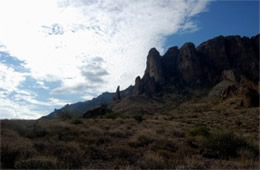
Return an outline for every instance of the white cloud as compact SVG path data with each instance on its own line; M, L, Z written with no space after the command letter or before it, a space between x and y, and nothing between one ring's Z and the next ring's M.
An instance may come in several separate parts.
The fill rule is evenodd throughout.
M0 87L1 89L5 89L8 93L13 93L11 92L19 91L18 85L19 86L24 80L25 82L26 76L29 74L27 73L23 73L15 71L12 67L9 67L4 64L0 63Z
M133 83L136 76L142 75L145 67L146 56L149 49L155 46L161 51L163 51L163 44L166 36L170 35L182 30L197 29L196 25L192 21L192 17L205 9L208 2L204 0L191 0L187 1L179 0L149 0L145 1L139 0L132 1L128 0L99 0L95 1L83 0L20 0L1 0L0 5L0 18L1 24L0 33L1 41L14 57L15 56L26 63L26 67L30 69L33 77L38 80L53 81L58 80L62 81L62 88L68 90L82 84L89 86L91 82L82 75L81 69L96 56L101 57L104 62L103 69L107 71L109 75L105 77L107 83L102 82L104 86L99 86L97 91L101 92L106 90L113 91L118 84L123 88ZM85 92L92 90L86 88Z
M33 119L41 117L43 115L47 113L44 113L35 107L35 105L29 104L25 104L19 103L10 99L6 93L2 91L0 91L0 101L1 105L0 110L0 119L3 118L12 118L19 119L23 118L24 119Z
M165 50L163 48L166 37L179 32L188 31L190 32L195 31L199 28L193 21L193 16L205 11L208 1L202 0L97 0L0 0L0 19L1 23L0 32L0 50L9 52L11 56L15 56L18 60L23 61L22 65L29 71L25 73L20 72L0 62L0 88L5 90L0 97L0 101L1 105L0 112L19 117L25 118L30 117L29 113L34 113L39 116L42 113L36 108L39 106L50 107L63 105L70 102L52 97L45 101L37 100L37 95L27 91L20 87L21 83L25 81L27 76L36 81L36 86L54 94L77 94L84 99L89 99L105 91L115 91L118 84L123 89L134 83L135 77L139 75L142 76L146 65L146 56L150 48L155 47L161 52ZM59 81L61 85L54 89L46 85L47 82L54 82ZM9 97L10 93L15 93L16 100L12 101ZM26 102L26 106L21 105L18 101Z

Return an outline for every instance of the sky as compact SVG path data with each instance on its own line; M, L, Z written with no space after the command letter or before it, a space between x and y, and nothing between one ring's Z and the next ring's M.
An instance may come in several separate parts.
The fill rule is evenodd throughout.
M253 36L259 33L259 1L225 1L187 0L70 0L0 0L0 118L19 119L36 119L51 112L55 108L59 108L66 104L89 100L105 91L114 92L119 84L122 90L134 83L135 77L143 75L145 69L147 53L152 47L156 47L162 56L168 48L176 45L180 47L186 42L192 42L197 46L202 42L219 35L230 35Z

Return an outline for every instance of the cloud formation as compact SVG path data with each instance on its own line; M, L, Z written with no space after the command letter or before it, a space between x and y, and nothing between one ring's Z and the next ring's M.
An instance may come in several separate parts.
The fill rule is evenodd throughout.
M166 51L163 47L167 36L180 32L190 31L194 31L198 29L193 17L200 13L205 11L209 1L200 0L116 0L68 0L0 0L0 19L1 23L0 34L0 41L1 49L9 52L12 56L16 56L19 60L24 61L24 66L29 72L29 76L40 82L60 82L60 86L55 88L45 87L54 94L58 94L77 93L83 96L87 96L91 93L97 95L105 91L114 91L118 84L123 89L134 83L135 77L144 73L146 58L147 53L151 47L155 47L161 52ZM2 78L5 84L14 84L10 89L16 90L15 87L24 80L25 75L17 73L15 82ZM5 66L1 66L6 70Z

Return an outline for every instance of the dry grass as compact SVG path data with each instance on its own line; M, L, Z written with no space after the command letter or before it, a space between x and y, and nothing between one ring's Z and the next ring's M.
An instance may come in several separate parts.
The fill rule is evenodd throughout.
M110 115L92 119L72 119L60 120L62 119L33 121L21 120L1 120L1 168L17 168L24 169L28 168L33 169L37 168L48 169L96 169L109 168L136 169L140 168L159 169L167 168L172 169L259 169L259 155L258 150L259 144L259 108L236 108L231 104L223 104L217 101L214 103L205 99L187 100L178 106L165 102L163 113L157 111L153 114L138 116L120 116ZM224 130L230 133L218 133Z

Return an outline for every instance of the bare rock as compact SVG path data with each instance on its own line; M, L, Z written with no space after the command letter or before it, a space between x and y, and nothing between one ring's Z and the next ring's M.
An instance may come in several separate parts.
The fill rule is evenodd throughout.
M161 57L158 51L154 48L152 48L149 52L147 58L147 64L145 72L145 75L149 75L152 78L154 78L155 82L161 84L164 82L164 77L162 67L161 61L160 59Z
M153 96L156 92L156 82L154 77L150 77L149 75L145 75L142 80L142 81L144 85L143 90L144 90L144 94L147 96Z
M200 60L198 55L197 54L195 47L193 43L185 43L180 50L179 57L178 66L178 70L181 77L187 84L189 84L198 80L199 78L200 80L201 71Z
M222 73L222 79L225 80L229 80L233 82L236 82L236 78L234 72L231 70L224 70Z
M135 85L133 91L133 95L136 96L141 95L143 93L143 89L142 82L140 76L138 76L135 80Z
M116 92L116 94L117 100L121 99L120 92L120 86L118 86Z

